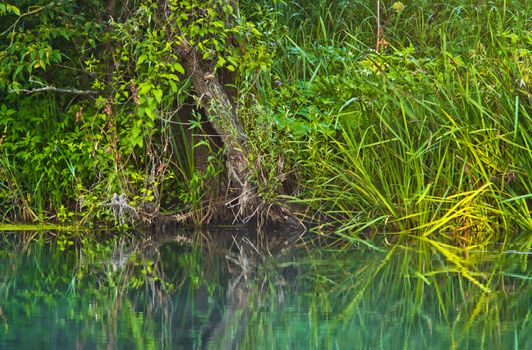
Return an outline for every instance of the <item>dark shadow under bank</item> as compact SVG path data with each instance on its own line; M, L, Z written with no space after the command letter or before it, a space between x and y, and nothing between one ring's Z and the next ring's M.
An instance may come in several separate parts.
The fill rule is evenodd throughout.
M293 244L271 238L288 236L281 232L268 232L268 240L243 227L221 227L193 231L167 227L156 232L114 233L21 232L5 233L0 242L0 349L65 348L131 348L238 349L289 348L314 349L343 348L396 348L475 349L530 348L532 344L532 310L531 252L515 252L495 253L476 251L463 252L462 258L469 262L463 268L490 290L485 292L431 245L397 246L391 250L380 252L361 247L357 249L343 249L314 244L310 239Z

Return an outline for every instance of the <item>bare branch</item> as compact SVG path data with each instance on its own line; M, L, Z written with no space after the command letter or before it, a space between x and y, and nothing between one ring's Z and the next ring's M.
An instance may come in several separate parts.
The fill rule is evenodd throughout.
M15 92L17 93L22 92L28 94L36 93L41 92L47 91L63 93L68 93L80 95L98 95L99 93L98 91L92 90L80 90L73 88L68 89L66 88L58 88L51 86L44 86L46 87L31 89L24 89L10 90L10 92Z

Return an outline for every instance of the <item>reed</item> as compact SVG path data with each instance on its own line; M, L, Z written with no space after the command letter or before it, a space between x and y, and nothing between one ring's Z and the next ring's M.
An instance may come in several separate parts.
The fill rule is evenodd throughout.
M268 88L267 84L259 85L258 99L276 119L281 141L287 151L283 155L297 172L300 186L291 198L294 202L307 205L323 219L322 232L334 231L342 237L365 244L368 236L384 233L392 240L399 236L469 248L511 240L518 241L525 247L530 244L532 227L530 175L532 171L530 65L530 31L526 24L527 8L518 2L496 2L482 5L472 1L452 1L444 3L409 1L393 5L381 2L380 17L383 38L378 39L373 29L377 23L377 12L373 2L361 1L346 3L312 2L272 2L289 21L278 20L288 28L284 40L280 40L272 72L284 85ZM373 49L376 39L383 41L378 52Z

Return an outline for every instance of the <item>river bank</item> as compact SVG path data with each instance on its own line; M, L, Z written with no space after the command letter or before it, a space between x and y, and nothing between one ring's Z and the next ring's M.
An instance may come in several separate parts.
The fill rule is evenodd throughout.
M389 3L384 1L326 2L302 1L262 1L193 2L189 7L177 1L140 1L136 3L109 1L109 6L92 7L77 4L30 6L28 2L1 7L0 42L0 218L2 222L50 223L128 228L151 224L163 218L199 226L212 223L299 224L349 243L366 244L386 233L388 242L428 242L444 250L448 246L469 249L512 240L525 248L532 244L532 180L531 53L530 8L517 1L431 3L419 0Z

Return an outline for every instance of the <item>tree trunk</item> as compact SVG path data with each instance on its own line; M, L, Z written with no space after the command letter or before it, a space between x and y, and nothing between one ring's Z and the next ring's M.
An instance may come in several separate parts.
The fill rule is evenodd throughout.
M226 164L229 177L232 182L232 188L237 196L227 204L236 209L236 218L244 222L254 217L263 204L257 194L256 188L250 180L252 173L252 166L249 160L249 154L246 135L240 123L231 99L221 84L217 76L205 69L200 58L195 49L184 40L181 46L180 56L187 75L191 79L192 85L198 99L197 104L204 109L213 127L227 148L226 155L227 159Z

